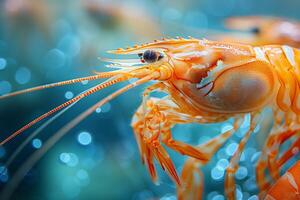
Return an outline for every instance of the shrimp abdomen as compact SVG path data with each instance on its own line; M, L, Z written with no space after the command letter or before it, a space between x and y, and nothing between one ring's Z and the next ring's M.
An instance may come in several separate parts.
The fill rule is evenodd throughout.
M299 96L300 90L300 51L294 48L285 45L279 46L265 46L261 48L265 54L265 58L271 63L274 68L277 75L278 90L276 96L276 106L281 110L285 112L291 111L296 114L300 114L300 94Z

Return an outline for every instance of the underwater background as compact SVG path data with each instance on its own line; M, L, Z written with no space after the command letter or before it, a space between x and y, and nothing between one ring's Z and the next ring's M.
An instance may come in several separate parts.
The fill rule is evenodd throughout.
M197 38L212 38L216 35L226 33L223 23L228 16L255 15L280 16L300 20L300 1L296 0L179 0L129 0L123 1L95 0L3 0L0 3L0 95L35 86L90 75L95 71L107 71L103 62L98 57L114 57L106 53L107 50L123 47L165 37L190 36ZM175 186L163 172L159 170L160 182L158 186L152 183L146 168L142 163L130 124L132 116L141 102L141 95L145 84L124 94L100 108L93 114L74 128L47 152L24 178L13 192L11 199L50 200L116 199L133 200L155 199L168 200L176 199ZM6 99L0 101L0 136L1 140L26 123L85 90L100 82L99 81L87 82L49 89ZM0 148L0 194L15 171L23 165L27 158L37 149L42 148L44 143L63 125L120 86L114 86L90 96L79 102L52 123L29 143L9 166L4 165L16 149L41 123L35 126ZM255 131L255 135L248 143L242 157L236 177L238 185L237 199L257 200L257 189L255 183L254 165L259 155L270 120L266 110L265 121ZM212 161L202 169L205 175L205 189L204 200L223 200L224 171L228 164L228 158L233 155L239 141L243 137L242 131L248 128L247 118L242 127L217 153ZM195 124L179 125L172 129L176 139L192 144L200 144L213 137L230 126L230 120L223 123L204 125ZM185 157L171 151L169 152L179 170Z

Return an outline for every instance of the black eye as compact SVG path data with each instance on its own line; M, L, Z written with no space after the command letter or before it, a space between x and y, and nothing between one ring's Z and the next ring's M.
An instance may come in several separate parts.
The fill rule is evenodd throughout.
M255 27L251 29L250 32L257 35L260 33L260 28L259 27Z
M151 50L146 50L143 54L143 60L148 63L152 63L157 61L162 58L162 55L159 53L155 51Z

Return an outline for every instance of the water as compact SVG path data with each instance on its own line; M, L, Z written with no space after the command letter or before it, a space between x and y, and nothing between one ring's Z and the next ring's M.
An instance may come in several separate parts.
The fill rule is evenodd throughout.
M163 37L184 36L190 35L199 38L211 38L224 29L223 20L230 16L258 14L300 18L299 12L300 2L295 0L285 1L274 0L254 1L241 0L219 1L203 0L173 1L169 0L145 1L97 1L97 7L89 1L71 1L45 0L38 3L29 1L12 1L4 0L1 7L0 28L0 95L24 88L90 75L95 71L106 71L105 64L97 57L115 57L106 53L108 50L149 41ZM141 86L96 109L92 115L70 131L45 155L25 177L13 195L14 199L72 199L152 199L171 200L176 199L175 186L156 163L158 174L161 178L159 187L152 183L146 167L141 162L140 153L130 126L132 116L142 101L142 91L147 86ZM1 101L0 124L2 139L37 116L73 97L90 87L98 84L103 80L95 80L36 92ZM13 174L31 154L43 148L48 140L61 127L101 99L124 85L120 84L92 95L71 108L29 143L8 170L4 164L20 143L41 124L36 125L0 149L0 189L2 189L11 178ZM216 152L214 157L203 170L205 177L205 191L203 196L211 200L225 200L223 191L225 171L245 132L249 127L249 115L238 132ZM235 178L240 186L237 190L237 199L257 200L257 189L255 184L254 167L261 153L259 146L263 146L262 134L264 126L260 125L255 130L255 135L246 146ZM219 133L223 133L233 127L231 121L205 126L194 124L184 125L172 129L175 138L181 141L196 144L205 142ZM176 168L181 169L185 157L168 149ZM116 12L108 12L105 6L113 8ZM298 153L299 149L293 149L294 154Z

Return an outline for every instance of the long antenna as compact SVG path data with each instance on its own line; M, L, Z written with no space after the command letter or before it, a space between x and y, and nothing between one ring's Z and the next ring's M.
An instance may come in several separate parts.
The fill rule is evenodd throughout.
M51 115L64 108L98 91L112 85L117 83L129 79L124 76L120 76L122 77L117 77L109 79L109 80L102 83L90 89L84 93L81 94L58 106L40 116L30 122L18 130L13 133L0 143L0 145L3 145L15 137L29 128L40 121Z
M63 127L57 132L43 145L41 149L39 149L30 156L27 160L12 177L10 181L6 184L0 195L0 199L4 200L8 200L11 196L15 189L17 187L24 176L36 163L51 147L63 137L66 133L92 113L97 109L109 101L130 89L147 82L153 79L160 74L154 73L138 80L137 81L126 86L116 91L110 95L103 99L79 115Z
M90 76L74 79L63 81L55 83L48 84L35 87L22 90L14 92L0 96L0 100L6 98L22 94L45 89L60 86L67 85L89 80L94 80L104 78L109 78L117 74L116 71L112 71L114 72L106 72L100 73L96 75Z

